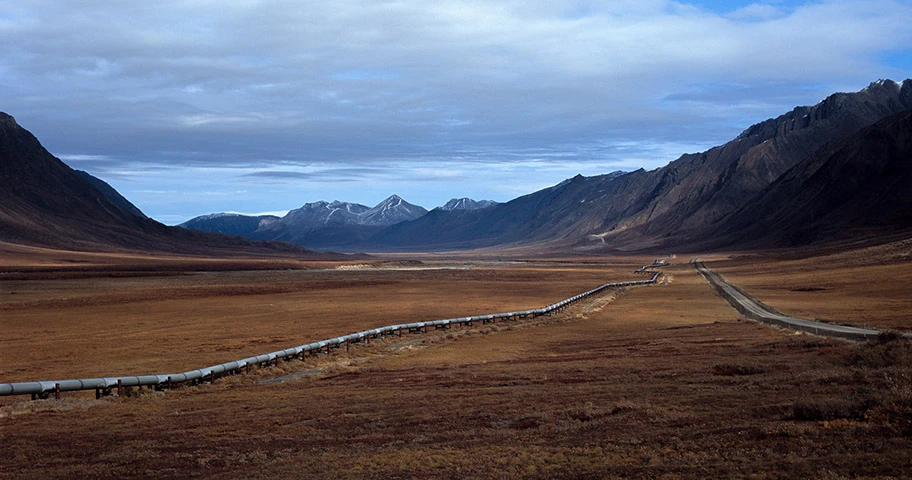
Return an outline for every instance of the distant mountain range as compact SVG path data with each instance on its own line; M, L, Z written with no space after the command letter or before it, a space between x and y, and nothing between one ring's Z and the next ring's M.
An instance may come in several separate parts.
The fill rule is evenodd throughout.
M416 219L428 212L425 208L408 203L396 195L392 195L372 208L359 204L335 201L331 203L323 201L305 204L300 208L293 210L277 221L262 226L248 236L255 239L281 240L325 249L352 244L365 238L385 227L397 223Z
M890 182L892 178L902 179L910 160L902 143L903 115L912 109L912 79L899 84L883 79L856 93L836 93L813 107L803 107L750 127L730 142L699 154L686 154L662 168L590 177L578 176L551 187L481 211L459 212L434 211L415 221L393 225L370 238L374 249L451 249L514 245L533 245L591 251L685 248L734 248L740 245L772 247L824 243L845 236L863 237L910 230L912 218L908 203L912 182ZM795 185L812 185L822 193L802 204L797 203ZM827 191L852 196L839 202L848 208L831 210L835 200ZM826 222L804 217L811 212L829 212ZM758 225L751 235L744 235L745 224ZM827 161L835 151L842 152L842 161ZM871 172L879 172L882 165L884 178L871 178ZM791 220L773 228L786 213ZM880 208L874 217L862 213Z
M271 215L251 216L233 213L217 213L196 217L180 225L180 227L230 235L236 235L249 237L260 228L264 228L280 220L281 217Z
M486 208L493 206L498 205L498 202L487 200L476 201L469 198L464 197L462 198L454 198L450 200L444 205L438 208L446 211L461 210L474 210Z
M343 248L365 241L385 227L418 219L427 214L427 209L407 202L397 195L392 195L372 208L361 204L336 201L331 202L321 201L305 204L300 208L289 211L284 217L252 216L225 213L213 214L194 218L179 226L213 232L237 234L253 239L287 241L320 249ZM446 211L463 211L481 209L496 205L497 202L486 200L477 201L467 198L454 198L438 209Z
M702 153L686 154L662 168L567 179L557 185L502 203L456 199L429 212L394 195L374 207L336 201L308 203L282 217L250 217L234 214L209 215L186 222L183 227L241 235L254 240L282 240L319 249L366 250L436 250L518 246L547 250L602 252L639 250L767 248L825 244L912 234L912 81L881 80L856 93L836 93L814 106L796 108L776 118L753 125L731 141ZM45 151L35 139L6 114L0 115L0 194L0 241L85 248L103 246L139 248L168 245L172 248L205 250L245 244L237 237L211 236L198 231L166 227L146 218L113 190L71 170Z

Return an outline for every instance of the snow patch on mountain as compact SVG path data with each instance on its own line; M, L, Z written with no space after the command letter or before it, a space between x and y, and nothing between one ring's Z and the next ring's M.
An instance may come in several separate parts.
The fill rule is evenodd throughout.
M465 197L461 198L453 198L440 208L445 211L462 210L473 210L485 208L496 205L499 203L489 200L482 200L478 201Z
M366 225L385 226L416 219L427 213L426 209L422 207L408 203L397 195L392 195L373 208L361 214L361 218L362 224Z
M310 230L337 225L353 225L386 226L418 218L424 215L428 211L422 207L410 204L397 195L393 195L372 208L361 204L336 201L331 202L322 201L304 204L301 208L292 210L283 218L271 227L276 228L287 227Z

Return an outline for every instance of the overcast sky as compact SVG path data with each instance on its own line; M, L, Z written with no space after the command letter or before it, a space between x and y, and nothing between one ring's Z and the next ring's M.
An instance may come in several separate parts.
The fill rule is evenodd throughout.
M231 1L0 0L0 110L12 115L56 156L109 182L147 214L169 225L219 210L252 213L283 211L317 200L342 200L374 205L393 193L430 209L458 196L505 201L575 176L663 166L683 153L702 151L731 139L751 124L818 101L837 91L855 91L882 77L899 81L912 75L912 0L771 1L767 2L622 0L600 2L548 1Z

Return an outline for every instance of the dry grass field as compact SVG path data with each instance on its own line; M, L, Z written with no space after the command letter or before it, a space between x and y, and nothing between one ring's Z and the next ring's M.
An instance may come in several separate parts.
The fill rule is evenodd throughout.
M398 337L218 380L212 384L96 400L92 394L65 394L62 400L28 401L28 397L0 398L0 478L270 478L275 477L394 478L905 478L912 465L912 351L908 342L889 338L863 345L783 331L742 320L681 257L674 259L663 285L605 293L551 317ZM380 268L337 269L330 264L247 265L236 271L226 266L195 273L203 259L189 261L193 268L174 268L186 259L162 259L170 268L149 267L158 259L133 259L126 263L144 268L120 268L117 259L92 260L107 265L77 276L60 267L29 270L26 254L3 264L0 286L0 381L10 381L183 371L385 324L539 307L606 282L642 278L631 272L654 257L570 258L522 261L422 258L423 263L371 261ZM856 252L799 260L758 254L704 257L709 266L781 311L812 318L853 319L912 332L908 297L901 288L912 276L909 243ZM860 280L869 276L882 283L877 289Z
M713 269L760 300L786 314L802 318L880 329L893 329L907 332L912 331L912 296L909 292L909 275L907 271L912 262L912 239L886 245L806 258L791 258L785 255L733 255L729 259L713 263Z

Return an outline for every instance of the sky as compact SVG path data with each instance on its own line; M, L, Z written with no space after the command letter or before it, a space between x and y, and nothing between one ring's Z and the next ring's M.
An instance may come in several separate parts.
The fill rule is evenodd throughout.
M576 176L661 167L685 153L701 152L732 139L750 125L841 91L856 91L883 77L899 81L912 75L912 0L728 1L617 0L613 1L421 1L189 0L148 2L0 0L0 107L65 163L107 181L148 215L168 225L213 212L282 213L308 202L340 200L373 206L392 194L430 209L456 197L506 201Z

